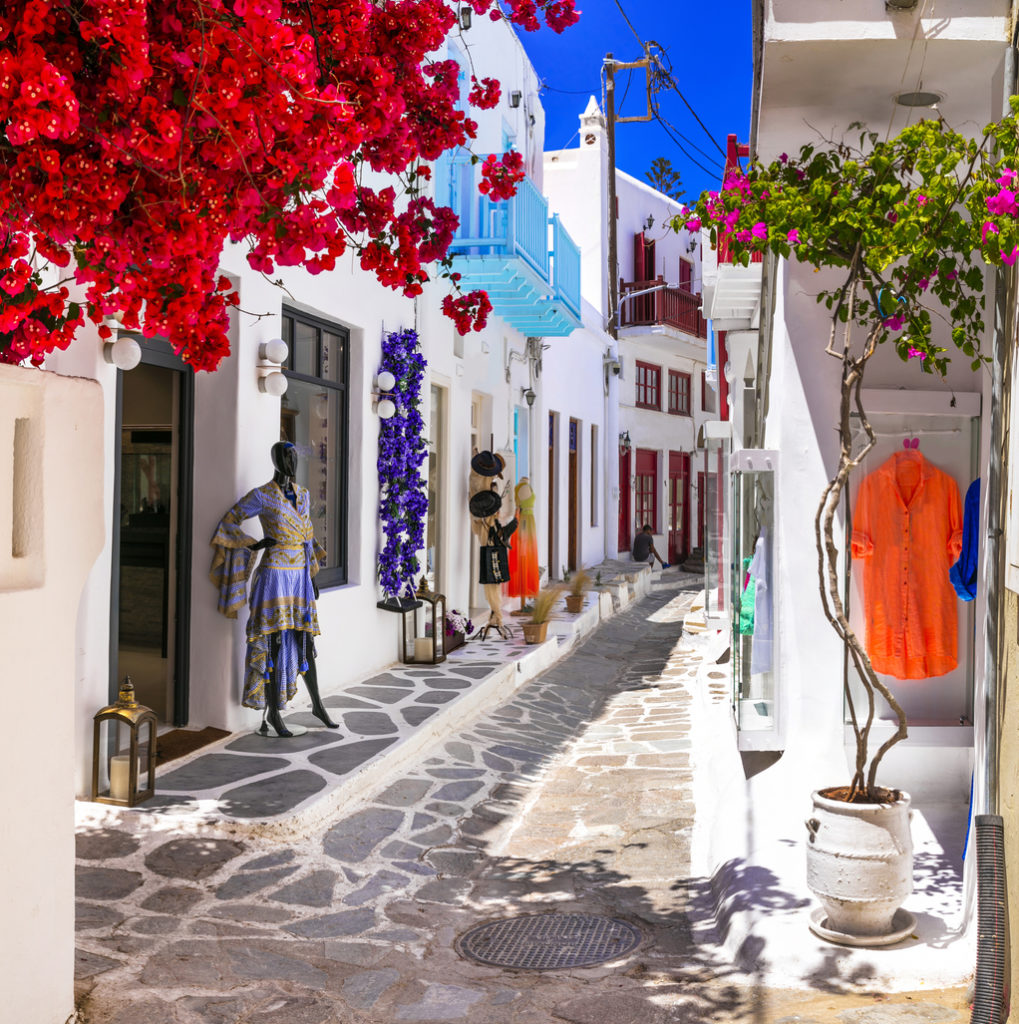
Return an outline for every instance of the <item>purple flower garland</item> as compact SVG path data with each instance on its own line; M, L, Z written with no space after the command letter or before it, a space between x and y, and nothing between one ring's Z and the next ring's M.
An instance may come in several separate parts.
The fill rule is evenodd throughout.
M427 456L423 420L419 411L421 384L426 363L419 351L419 340L416 331L408 330L387 334L382 343L382 358L378 370L391 372L396 380L393 396L397 412L387 420L380 420L379 447L377 466L380 491L379 514L385 538L378 565L379 582L387 599L413 596L419 567L417 552L424 547L424 527L428 505L426 487L419 469Z

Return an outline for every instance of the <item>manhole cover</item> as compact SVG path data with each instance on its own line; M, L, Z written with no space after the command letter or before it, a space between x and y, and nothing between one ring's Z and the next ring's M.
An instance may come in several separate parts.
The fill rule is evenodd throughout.
M461 955L480 963L493 966L530 970L551 970L593 965L617 958L635 949L641 941L641 934L635 927L619 919L583 914L541 914L505 919L480 925L463 934L457 941L456 946Z

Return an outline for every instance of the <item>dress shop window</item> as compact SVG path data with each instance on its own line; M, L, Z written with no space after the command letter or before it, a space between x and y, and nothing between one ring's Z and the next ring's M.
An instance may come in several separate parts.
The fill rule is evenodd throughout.
M336 586L347 582L348 421L349 332L339 325L285 308L282 319L282 335L289 347L289 357L283 369L289 383L282 400L280 437L296 445L300 455L298 483L309 490L310 514L316 538L326 551L325 563L316 579L320 587Z
M661 410L661 367L637 361L636 366L636 390L635 403L637 407L655 410Z
M669 370L668 411L671 414L691 416L691 379L690 374Z

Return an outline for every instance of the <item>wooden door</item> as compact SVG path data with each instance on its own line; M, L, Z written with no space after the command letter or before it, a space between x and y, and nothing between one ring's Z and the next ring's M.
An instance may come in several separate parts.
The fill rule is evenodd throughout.
M619 450L619 479L618 486L619 490L618 511L618 551L630 553L632 540L630 526L631 521L630 510L630 450Z
M698 475L697 500L697 545L703 552L705 549L705 530L706 526L705 515L705 510L707 477L705 472L701 471Z
M657 500L658 487L657 470L657 452L653 450L637 449L635 463L635 523L638 530L642 529L645 524L649 524L654 532L658 532L659 526Z
M568 494L568 538L567 567L570 572L576 571L578 564L578 542L579 496L578 421L571 418L569 422Z
M677 563L684 561L689 552L689 491L690 457L688 453L669 452L668 504L668 557L670 562Z

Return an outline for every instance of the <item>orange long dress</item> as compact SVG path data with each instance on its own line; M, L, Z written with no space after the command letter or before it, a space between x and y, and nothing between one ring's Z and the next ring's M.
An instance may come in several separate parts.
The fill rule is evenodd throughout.
M957 623L957 599L949 579L949 570L960 554L962 539L962 509L958 486L952 478L929 462L918 450L906 450L897 452L862 481L854 510L851 549L853 559L862 562L864 602L866 619L865 646L875 671L902 679L917 679L942 675L954 669L958 662Z
M517 487L515 493L520 513L519 527L509 551L509 565L510 579L507 585L507 594L512 597L521 597L526 600L535 596L539 588L539 576L537 534L534 515L535 497L533 490L529 497L521 498L520 493L524 480Z

